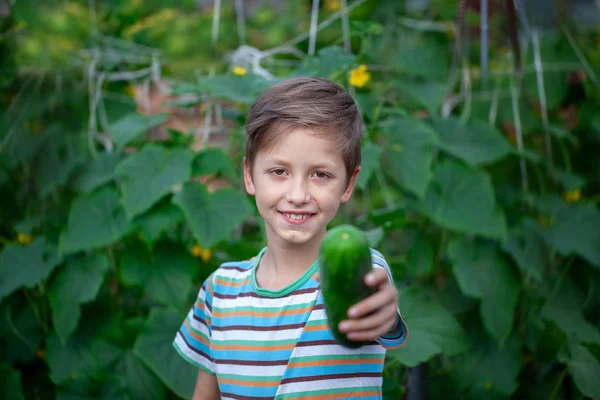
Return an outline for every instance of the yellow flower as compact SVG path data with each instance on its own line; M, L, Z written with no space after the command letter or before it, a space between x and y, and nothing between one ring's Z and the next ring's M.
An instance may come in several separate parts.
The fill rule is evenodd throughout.
M564 200L568 203L574 203L580 200L581 196L581 193L579 189L575 190L569 191L563 194L563 196Z
M29 234L19 232L17 235L17 242L23 245L29 245L32 241L32 236Z
M244 68L239 66L237 66L233 68L233 73L236 75L240 76L244 76L247 72L248 71Z
M351 70L349 83L353 86L360 88L364 87L370 79L370 74L367 70L366 65L362 64L357 68Z
M202 258L203 262L206 262L210 260L212 256L212 251L209 249L203 249L199 244L195 244L191 249L191 253L194 257L198 258Z
M326 9L330 11L335 11L341 8L341 0L325 0L324 3L325 10Z

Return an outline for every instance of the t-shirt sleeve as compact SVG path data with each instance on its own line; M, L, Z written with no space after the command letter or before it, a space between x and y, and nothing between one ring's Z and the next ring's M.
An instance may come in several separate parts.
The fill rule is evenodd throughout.
M402 317L399 306L398 305L396 323L391 331L379 337L377 340L383 347L389 350L399 348L403 346L408 338L408 329ZM383 269L387 272L390 282L394 283L391 271L385 259L382 254L372 249L372 263L374 268L379 268Z
M176 335L173 345L179 354L189 362L197 366L210 374L214 375L214 367L210 347L212 332L211 324L212 314L212 307L213 287L212 282L213 274L204 283L199 292L196 300Z

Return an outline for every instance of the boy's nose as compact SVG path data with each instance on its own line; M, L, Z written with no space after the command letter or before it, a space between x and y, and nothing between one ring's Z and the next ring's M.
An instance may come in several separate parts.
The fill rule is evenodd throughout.
M311 198L308 191L306 187L306 183L298 180L294 182L291 186L289 191L288 191L286 200L293 204L303 204L309 202Z

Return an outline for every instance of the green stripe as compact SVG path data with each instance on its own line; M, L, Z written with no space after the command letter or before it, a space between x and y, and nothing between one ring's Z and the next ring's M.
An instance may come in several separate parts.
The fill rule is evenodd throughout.
M193 333L194 333L203 337L207 340L208 340L208 338L206 334L193 328L193 326L189 317L188 318L188 326L183 325L185 326L184 327Z
M366 386L368 387L352 388L337 388L333 389L313 390L292 393L280 395L276 398L281 399L306 398L313 396L331 394L338 394L342 393L355 394L359 395L362 393L370 391L377 391L381 392L381 387L377 386Z
M228 312L233 310L238 311L243 311L266 312L279 312L284 311L304 309L313 305L312 301L307 303L303 303L281 307L268 307L246 306L235 306L235 304L231 307L224 307L226 308L218 307L213 307L213 313L218 312Z
M383 354L335 354L333 355L325 355L311 356L299 357L295 356L294 358L290 360L290 363L298 362L313 361L332 360L336 360L371 359L378 359L383 360L386 356Z
M245 281L249 278L245 277L241 278L235 278L227 276L218 275L215 277L222 281L236 283L240 283ZM216 285L219 285L219 283L216 283Z
M242 380L242 381L255 382L280 382L282 376L251 376L247 375L227 374L219 374L219 378Z
M319 320L309 320L306 324L305 326L307 327L310 326L316 326L321 325L327 323L327 319L323 319Z

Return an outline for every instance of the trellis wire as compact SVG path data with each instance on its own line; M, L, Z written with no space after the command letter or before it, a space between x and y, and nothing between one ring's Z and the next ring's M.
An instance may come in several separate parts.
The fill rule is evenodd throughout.
M598 79L595 73L587 60L585 56L577 44L575 39L567 27L561 24L561 28L563 31L572 48L576 54L586 72L586 73L595 86L598 86Z
M509 78L510 82L510 87L512 104L513 116L515 124L515 130L517 141L517 147L519 151L519 157L522 186L523 192L528 193L528 182L525 159L522 154L524 149L523 142L521 122L519 104L519 97L517 85L515 81L515 75Z
M534 63L536 71L538 91L544 134L545 149L550 165L553 165L553 159L551 137L550 138L548 115L547 104L543 72L543 67L541 57L538 29L533 29L531 38L533 47Z
M246 44L246 37L245 18L243 4L243 0L235 0L237 27L239 41L240 45Z

